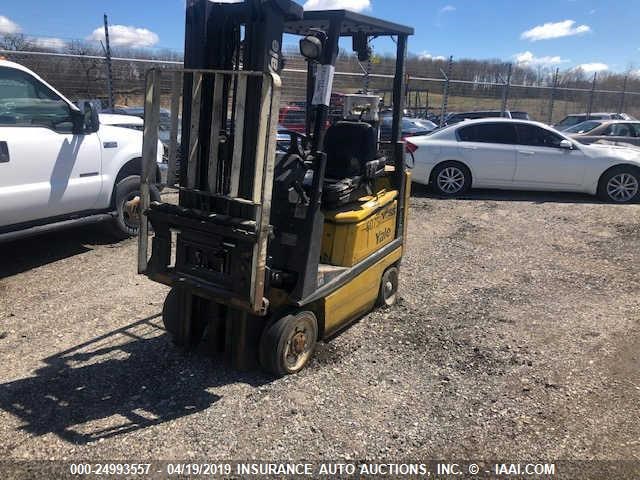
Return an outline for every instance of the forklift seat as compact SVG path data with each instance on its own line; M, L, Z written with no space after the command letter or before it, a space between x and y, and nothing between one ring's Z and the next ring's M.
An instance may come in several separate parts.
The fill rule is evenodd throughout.
M327 156L326 177L332 179L342 179L362 175L365 163L375 159L377 151L377 145L374 128L370 124L363 122L356 122L342 121L330 127L327 131L325 139L325 149Z
M335 208L356 201L363 196L370 194L370 188L366 181L371 180L383 174L386 161L384 157L378 157L377 142L374 128L370 124L363 122L356 122L342 121L330 127L327 131L325 139L325 150L327 157L323 202L327 208Z

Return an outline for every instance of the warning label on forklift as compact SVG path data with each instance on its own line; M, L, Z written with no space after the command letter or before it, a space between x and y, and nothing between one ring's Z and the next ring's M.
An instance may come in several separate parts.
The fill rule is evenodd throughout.
M315 84L314 95L312 101L313 106L323 104L329 107L330 103L332 88L335 71L335 67L331 65L320 65L317 69Z

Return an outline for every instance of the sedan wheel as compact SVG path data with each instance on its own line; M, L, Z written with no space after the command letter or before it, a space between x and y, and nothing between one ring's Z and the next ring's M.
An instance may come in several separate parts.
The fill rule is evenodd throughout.
M639 183L637 178L630 173L620 173L610 178L606 186L607 196L613 201L621 203L630 201L638 194L639 188Z
M465 166L456 162L447 162L436 167L433 173L432 180L432 184L437 193L446 196L454 196L466 192L470 186L470 175Z

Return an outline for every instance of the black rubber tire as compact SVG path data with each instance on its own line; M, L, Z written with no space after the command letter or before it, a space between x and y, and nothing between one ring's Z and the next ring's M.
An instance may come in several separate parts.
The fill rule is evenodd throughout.
M259 352L260 364L264 370L279 377L296 373L304 368L312 356L317 342L318 332L317 320L314 314L308 311L303 311L293 315L286 315L266 328L261 337ZM305 331L308 331L307 340L303 354L296 364L292 365L286 361L287 348L298 329L306 325Z
M128 222L126 212L124 206L127 201L131 200L140 194L140 176L136 175L132 175L124 178L115 186L114 197L114 206L117 214L113 221L114 233L119 237L123 239L138 235L139 226L134 227ZM150 197L151 201L160 201L160 193L155 185L150 185Z
M183 336L181 327L182 321L179 300L180 293L177 289L172 288L165 299L162 314L162 320L166 331L170 334L172 342L177 346L182 347L191 346L197 344L202 338L207 324L202 319L195 316L192 320L192 327L191 338L187 340ZM194 310L192 314L197 316L197 311Z
M470 190L472 182L471 173L467 166L457 161L447 161L437 165L432 172L430 180L431 187L436 194L445 197L454 197L466 193ZM463 183L461 188L453 192L443 190L439 184L438 177L444 170L451 167L458 169L463 175Z
M376 303L378 307L388 308L394 305L397 301L398 283L399 285L399 268L393 266L386 269L381 278L378 297Z
M626 200L622 201L619 200L610 196L607 190L607 186L610 180L617 175L626 174L632 175L640 185L640 169L632 166L617 166L605 172L600 178L598 188L598 197L605 202L621 204L626 204L640 201L640 188L634 196Z
M179 300L179 292L175 289L171 289L164 301L162 316L163 323L166 330L171 336L174 343L178 344L180 323Z

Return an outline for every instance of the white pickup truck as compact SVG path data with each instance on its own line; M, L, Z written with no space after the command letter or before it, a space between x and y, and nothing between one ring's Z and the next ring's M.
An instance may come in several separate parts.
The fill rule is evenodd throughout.
M135 235L138 230L138 220L135 209L127 208L127 203L139 195L142 149L142 132L130 129L108 125L100 125L97 112L89 105L83 113L54 88L24 66L0 59L0 242L11 240L73 225L109 220L121 236ZM167 165L163 163L163 150L161 142L158 147L158 163L157 180L160 184ZM159 198L158 189L153 189L152 196Z

